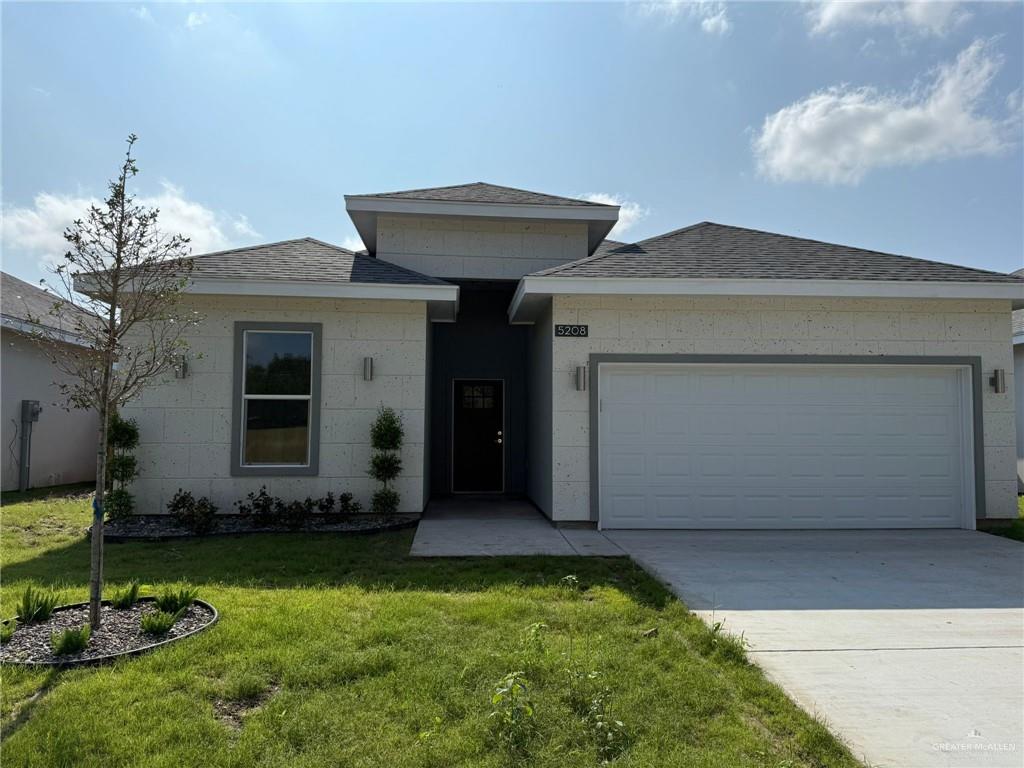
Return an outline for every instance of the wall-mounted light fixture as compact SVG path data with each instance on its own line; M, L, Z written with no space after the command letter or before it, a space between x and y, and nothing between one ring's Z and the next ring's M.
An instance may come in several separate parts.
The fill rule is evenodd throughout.
M995 393L1001 394L1006 392L1005 369L994 369L991 377L990 378L990 383Z
M575 386L576 390L582 392L587 390L587 370L586 366L577 366L575 370Z
M373 359L372 357L363 357L363 379L366 381L372 381L374 372Z
M181 354L176 357L174 365L174 374L176 379L184 379L188 377L189 373L189 366L187 358L185 354Z

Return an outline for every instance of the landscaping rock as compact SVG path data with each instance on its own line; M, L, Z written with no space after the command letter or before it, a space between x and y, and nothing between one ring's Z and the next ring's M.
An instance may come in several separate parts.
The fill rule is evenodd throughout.
M290 528L283 525L269 526L256 526L251 517L234 514L217 515L215 528L207 535L235 535L253 533L369 533L392 530L413 526L418 520L418 515L401 515L387 516L368 514L345 515L335 514L312 514L298 528ZM106 521L104 525L104 537L105 541L152 540L176 538L191 538L198 535L181 526L169 515L149 515L134 515L126 519Z
M92 663L143 650L188 636L209 626L216 620L217 614L213 607L202 601L195 601L165 636L144 635L140 626L142 615L156 610L151 598L140 598L139 602L127 609L117 609L103 604L101 611L102 620L100 628L92 632L86 648L81 653L58 656L53 653L50 635L88 624L89 612L87 603L56 608L48 621L29 624L19 624L10 641L0 647L0 663L11 663L68 666L86 663Z

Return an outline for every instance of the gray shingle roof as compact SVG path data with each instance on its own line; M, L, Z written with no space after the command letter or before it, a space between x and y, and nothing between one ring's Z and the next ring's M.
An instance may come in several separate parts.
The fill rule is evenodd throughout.
M361 195L355 197L379 198L401 200L445 201L450 202L569 206L584 206L615 207L590 201L557 196L481 182L467 184Z
M18 321L31 323L36 326L59 330L65 330L74 334L76 322L62 323L61 318L50 314L55 304L63 301L60 297L6 273L0 273L0 313L3 317ZM73 316L78 318L80 322L93 323L93 317L88 313L69 306L62 311L69 319Z
M1000 273L839 245L709 222L704 222L635 243L607 249L601 248L590 257L538 272L532 275L573 278L792 279L970 282L1019 282L1021 278Z
M346 249L307 237L297 239L193 256L189 258L193 263L192 279L291 280L343 283L396 284L401 285L448 285L445 281L416 272L366 255L356 254Z

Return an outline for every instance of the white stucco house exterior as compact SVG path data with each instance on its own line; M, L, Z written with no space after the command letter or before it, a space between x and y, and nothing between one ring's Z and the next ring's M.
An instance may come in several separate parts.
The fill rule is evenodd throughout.
M18 490L20 485L33 488L94 480L98 418L92 410L67 410L57 384L66 380L36 339L37 334L43 333L71 349L81 349L82 341L60 327L58 320L48 315L55 298L39 288L3 272L0 276L0 337L2 344L0 355L0 390L2 405L0 436L3 448L2 471L2 491ZM36 420L23 411L25 402L38 404L39 410L31 409ZM31 435L30 443L22 440L27 431Z
M1017 473L1018 491L1024 494L1024 386L1018 386L1016 390L1016 433L1017 455ZM1014 366L1014 376L1017 381L1024 381L1024 310L1013 311L1012 320L1012 335ZM1013 272L1013 274L1024 279L1024 269Z
M432 499L454 495L500 494L527 498L555 523L613 528L967 528L1016 515L1017 468L1011 311L1024 305L1024 281L1014 276L705 222L632 244L605 240L618 218L618 207L475 182L458 186L346 197L347 210L366 248L358 254L309 238L196 256L187 300L206 317L190 338L189 376L156 385L123 411L139 422L141 474L135 485L139 512L160 512L178 487L209 496L224 510L261 484L285 500L348 490L365 503L374 486L367 476L370 422L381 403L401 411L407 434L401 480L402 511L421 512Z

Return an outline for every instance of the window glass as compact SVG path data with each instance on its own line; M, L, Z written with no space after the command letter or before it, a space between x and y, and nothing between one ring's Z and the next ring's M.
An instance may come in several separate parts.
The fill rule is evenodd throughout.
M249 465L260 464L294 464L303 465L308 463L310 401L306 399L245 399L245 416L244 463Z
M246 331L245 370L245 395L260 394L279 395L296 394L309 395L311 382L312 335L308 333L293 333Z

